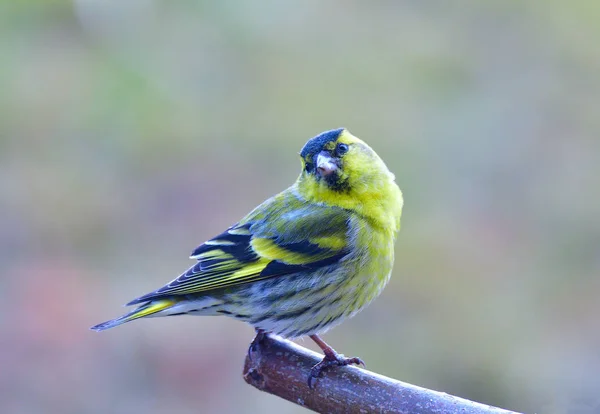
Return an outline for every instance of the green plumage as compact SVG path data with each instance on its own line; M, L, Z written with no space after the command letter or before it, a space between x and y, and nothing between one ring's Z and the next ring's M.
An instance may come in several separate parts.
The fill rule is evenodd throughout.
M323 332L362 309L379 294L389 279L393 264L395 237L400 225L402 196L391 173L373 150L346 130L340 129L322 134L309 141L301 153L303 170L295 185L263 203L232 227L197 248L191 256L199 261L186 272L162 288L131 301L128 305L140 304L139 315L134 311L127 316L95 326L94 330L103 330L140 317L182 314L215 315L222 314L248 322L258 329L288 337L295 337Z

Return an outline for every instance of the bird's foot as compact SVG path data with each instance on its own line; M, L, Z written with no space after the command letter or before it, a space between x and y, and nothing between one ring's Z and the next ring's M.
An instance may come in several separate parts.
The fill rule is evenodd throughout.
M324 370L332 366L343 366L353 364L357 365L361 365L366 368L366 364L358 357L346 358L344 355L335 353L335 351L331 354L326 354L322 361L312 367L308 379L308 384L309 388L313 388L313 379L319 378Z
M258 351L258 349L262 342L267 336L266 332L260 329L256 329L256 335L252 342L251 343L248 349L248 357L252 362L252 354Z
M321 376L323 370L331 366L343 366L351 364L361 365L366 368L365 364L359 357L347 358L340 354L339 354L330 346L321 339L317 334L310 335L310 337L323 351L325 355L322 361L312 367L308 379L308 385L311 389L313 380Z

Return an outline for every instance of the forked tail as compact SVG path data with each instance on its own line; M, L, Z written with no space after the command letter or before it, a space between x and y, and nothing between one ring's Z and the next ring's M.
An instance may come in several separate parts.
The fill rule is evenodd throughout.
M101 323L90 328L90 329L98 332L115 327L133 320L149 316L167 309L175 305L178 301L174 299L163 299L159 300L151 301L142 305L129 313L118 318Z

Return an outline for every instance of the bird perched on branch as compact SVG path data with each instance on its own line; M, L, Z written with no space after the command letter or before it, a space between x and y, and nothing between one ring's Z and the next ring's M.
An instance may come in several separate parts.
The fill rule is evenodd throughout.
M403 198L392 174L378 155L364 142L343 128L325 132L309 140L300 152L302 171L296 182L289 188L262 203L237 223L195 249L190 257L198 262L184 273L163 287L133 300L126 305L140 305L128 314L92 327L97 332L140 318L186 314L197 315L225 315L247 322L256 328L257 335L248 351L255 350L264 336L273 333L289 339L309 335L325 353L323 360L313 368L308 380L308 386L327 366L363 363L359 358L347 358L337 353L318 336L343 320L356 314L378 296L390 278L394 257L394 241L399 230Z

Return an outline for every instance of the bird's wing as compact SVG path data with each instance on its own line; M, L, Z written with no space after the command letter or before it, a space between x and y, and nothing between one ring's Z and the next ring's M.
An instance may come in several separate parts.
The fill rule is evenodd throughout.
M275 197L257 208L244 219L224 232L201 245L192 252L191 258L197 259L198 263L164 287L127 303L131 305L172 295L191 295L302 271L312 270L338 262L349 252L348 239L349 213L342 209L304 203L292 199L282 200Z

